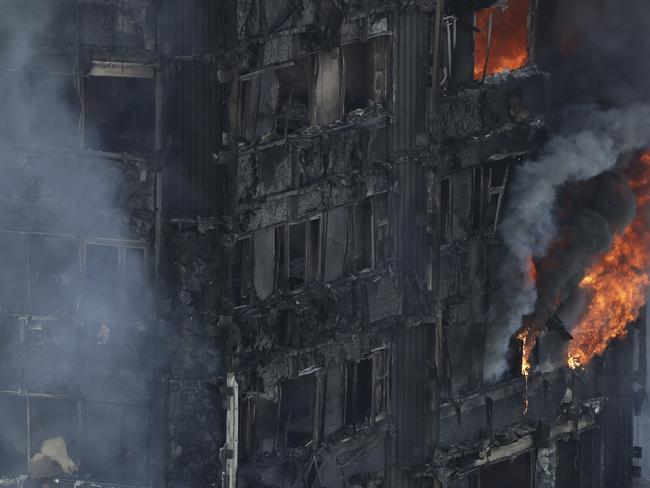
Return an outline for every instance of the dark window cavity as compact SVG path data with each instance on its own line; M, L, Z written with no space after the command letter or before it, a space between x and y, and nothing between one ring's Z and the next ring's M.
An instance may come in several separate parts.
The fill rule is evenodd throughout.
M289 275L288 283L291 290L301 287L305 284L306 258L306 235L307 227L306 222L295 223L289 225Z
M346 364L346 397L345 420L346 425L355 425L367 423L371 417L372 397L372 359L366 359L358 361L353 361Z
M286 280L286 228L283 224L274 228L274 275L275 279L274 286L275 291L284 289Z
M343 47L345 90L345 111L349 112L356 109L361 109L373 105L385 105L386 99L388 72L388 56L390 43L388 37L377 37L364 42L356 42Z
M311 374L281 383L280 431L279 443L281 447L290 448L296 448L306 446L313 438L314 425L313 421L315 392L315 375Z
M145 153L154 150L155 134L155 85L153 79L143 78L99 76L90 76L85 81L85 144L87 148L119 153L126 152Z
M232 273L232 296L235 306L244 305L250 303L252 289L253 267L253 238L249 236L238 240L235 247L231 273Z

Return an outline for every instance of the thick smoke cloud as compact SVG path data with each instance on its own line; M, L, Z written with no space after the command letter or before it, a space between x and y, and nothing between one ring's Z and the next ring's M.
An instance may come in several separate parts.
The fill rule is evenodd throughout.
M3 361L2 390L23 389L22 380L32 392L72 396L82 393L119 401L128 388L137 388L123 379L144 364L142 317L148 313L144 276L144 258L130 249L113 246L84 246L84 239L136 239L144 234L123 207L130 197L124 181L142 181L136 166L95 156L82 148L82 134L86 135L85 147L98 147L102 139L88 136L99 132L82 120L82 79L77 76L74 47L76 3L54 0L0 1L0 98L4 103L0 116L0 231L0 349ZM40 459L50 468L59 464L59 474L73 474L81 446L76 445L77 403L42 399L31 404L32 475L37 473ZM93 425L84 425L84 449L97 464L87 463L80 475L94 479L102 470L113 469L119 433L109 407L96 406ZM24 473L25 424L22 398L9 400L1 396L0 400L0 473ZM37 337L40 346L25 359L25 339L12 332L19 330L19 317L28 317L30 330L24 334ZM131 458L140 465L123 467L136 475L145 467L143 452L133 452ZM146 426L146 421L128 427L134 440ZM121 287L133 286L133 297L117 298ZM40 314L58 318L37 323ZM143 442L133 442L136 450Z
M508 253L501 272L502 288L490 311L490 331L487 347L486 378L496 379L506 371L506 355L512 335L522 327L524 317L530 315L535 327L541 328L563 301L569 298L583 271L595 254L607 249L614 233L631 220L634 209L632 197L614 169L627 154L650 144L650 65L645 58L650 50L650 37L646 35L650 12L646 2L639 0L570 0L540 3L537 56L539 64L551 72L555 103L563 104L556 133L536 159L517 168L500 230ZM529 277L530 258L545 258L537 288ZM568 236L560 242L555 242L559 235Z
M501 233L509 254L500 279L504 286L492 312L492 324L487 346L487 357L492 359L486 372L489 377L497 377L505 371L508 340L522 325L522 317L533 313L538 296L536 288L528 276L531 257L540 258L546 255L551 244L558 235L558 213L562 211L558 206L558 196L562 189L591 179L615 167L621 155L646 145L650 138L650 106L635 105L622 109L599 110L594 106L575 107L566 111L564 116L567 126L547 144L536 161L529 161L517 170L508 199L509 203L501 227ZM580 237L576 238L574 248L564 249L563 262L572 266L558 266L557 271L565 276L556 275L553 287L567 283L582 271L588 260L594 253L606 250L614 231L632 218L633 200L631 195L620 195L618 190L621 186L606 178L600 184L600 189L604 191L597 202L605 203L609 197L617 201L611 205L604 205L601 212L587 206L573 202L573 210L566 210L576 219L570 224Z

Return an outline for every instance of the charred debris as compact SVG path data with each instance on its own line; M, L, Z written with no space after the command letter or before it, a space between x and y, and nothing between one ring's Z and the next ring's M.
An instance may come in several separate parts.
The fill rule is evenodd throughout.
M556 58L581 46L580 29L567 39L557 22L563 1L516 0L2 0L0 46L0 191L0 487L144 487L511 488L625 487L640 470L641 447L633 448L633 420L645 397L645 315L601 357L580 372L566 369L562 356L571 326L561 310L553 310L532 356L533 370L526 382L521 375L521 343L492 324L495 303L508 289L499 272L508 260L499 230L507 208L509 186L523 160L533 159L553 135L556 111L570 97L555 76ZM488 346L490 337L503 345L503 355ZM569 79L564 64L558 79Z

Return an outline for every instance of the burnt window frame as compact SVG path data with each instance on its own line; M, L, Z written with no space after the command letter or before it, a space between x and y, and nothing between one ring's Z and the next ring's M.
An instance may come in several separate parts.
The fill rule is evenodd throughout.
M345 207L346 231L346 250L344 262L344 274L347 275L373 270L375 266L375 257L374 252L375 244L374 225L373 221L374 211L371 199L367 198ZM366 240L362 241L358 238L363 228L369 226L366 230L368 234ZM368 221L361 221L361 217L367 217ZM362 246L365 242L366 246Z
M322 282L324 225L324 214L316 213L294 220L283 223L272 227L274 234L274 290L293 292L301 290L313 283ZM290 260L290 228L297 225L305 225L305 236L304 251L305 261L303 269L303 281L301 285L291 287L289 282L290 274L289 266ZM311 236L313 229L311 225L313 221L318 221L317 227L319 236L316 242L317 248L315 257L312 247ZM278 254L278 245L282 241L284 249L282 256ZM311 269L315 263L317 270Z
M534 21L538 5L538 1L534 0L526 0L528 4L527 25L527 35L526 39L527 45L527 63L516 69L523 69L534 64L534 54L535 26ZM492 74L487 73L487 66L481 70L482 74L481 78L474 78L474 71L475 59L477 40L477 35L481 32L477 25L478 12L485 10L494 10L489 17L492 17L497 6L489 6L482 9L477 10L473 13L472 24L473 29L472 48L472 56L473 60L472 67L472 81L483 83L488 77L498 75L500 72ZM489 56L494 38L490 39L486 48L487 57Z
M282 111L280 95L283 88L280 83L280 77L276 75L278 82L278 106L274 107L272 117L274 121L270 139L265 140L257 135L258 123L260 116L260 104L262 97L262 78L267 75L286 70L292 70L289 97L286 103L291 104L296 87L297 74L295 70L300 70L306 82L308 125L313 123L314 99L313 91L315 82L314 77L313 55L299 57L296 61L290 61L269 66L245 73L240 74L238 80L238 98L237 102L238 132L238 138L248 146L257 146L284 138L294 131L289 131L289 114L282 115ZM282 135L278 134L281 118L284 118ZM255 97L255 101L249 107L249 97ZM250 134L245 133L250 128ZM252 120L247 119L252 116Z
M159 97L160 91L159 86L160 78L156 69L152 66L139 63L124 61L111 61L93 60L86 76L80 79L80 97L81 101L80 120L80 147L93 152L109 154L137 153L142 152L153 153L160 144L160 126L158 118L160 101ZM153 138L151 146L141 151L122 150L118 151L106 150L106 148L97 148L89 147L88 140L89 133L88 122L88 102L87 98L88 84L92 78L128 78L151 81L154 101L152 117Z
M254 240L253 233L238 237L234 250L233 258L231 262L231 295L234 307L237 308L244 307L251 304L253 300L254 288L254 267L255 263ZM244 267L245 262L242 255L237 261L237 254L246 252L248 265L248 272L244 274ZM240 266L240 278L238 282L235 278L235 266L238 262ZM242 286L245 281L248 283L247 294L242 294ZM247 242L247 248L240 248L244 242ZM247 274L247 280L244 279L244 275Z
M391 86L392 54L392 46L393 36L391 32L384 32L369 37L364 40L356 40L342 44L340 53L342 61L341 86L341 95L342 115L346 116L355 110L367 108L371 105L367 102L387 108L390 100ZM367 96L364 104L352 108L348 106L348 79L349 75L347 67L350 63L348 56L351 50L356 48L364 49L360 56L367 58L362 60L367 63L364 67L364 71L371 71L365 73ZM380 71L384 73L383 81L378 83L374 77ZM384 55L383 59L379 59L382 51Z
M134 249L142 252L144 272L143 281L145 288L151 285L150 258L150 250L148 244L140 241L134 241L114 239L84 239L68 235L48 233L0 230L0 235L17 236L22 242L19 247L23 249L25 254L26 277L26 308L22 310L17 310L15 314L20 315L28 314L43 317L72 318L79 318L84 316L84 306L82 302L85 296L87 264L86 259L87 246L108 246L117 248L118 256L118 273L119 279L118 283L119 309L115 313L115 319L121 319L125 317L127 305L126 254L128 249ZM37 239L46 239L66 241L74 244L77 250L78 259L76 273L77 280L76 287L76 307L72 314L38 313L34 310L30 289L32 280L37 278L32 276L31 255L32 241Z
M346 362L343 368L343 386L344 390L343 413L343 425L356 429L358 427L377 424L389 418L392 412L392 394L391 390L392 356L390 349L385 346L372 351L363 357ZM350 403L355 403L355 408L359 400L359 364L370 362L370 387L369 396L366 400L369 404L368 416L360 422L359 413L356 409L350 412L349 407ZM380 359L382 367L379 367Z
M321 389L320 369L314 369L299 373L296 377L287 379L277 384L278 398L277 427L275 443L275 448L276 452L285 452L290 449L300 449L305 448L311 444L318 445L320 434L320 424L319 417L321 397L320 393ZM302 433L310 436L302 446L289 445L288 437L291 432L299 432L295 429L291 430L286 424L290 420L284 419L285 409L289 403L284 397L283 390L283 386L293 382L296 383L304 381L311 390L309 393L310 397L308 400L310 412L306 423L308 430L303 429ZM289 419L291 416L291 411L289 411Z
M511 168L512 168L515 161L510 158L492 160L482 166L483 175L482 180L485 190L485 199L482 208L481 224L486 234L495 234L498 228L503 210L504 202L509 182ZM496 165L504 164L505 166L502 179L497 186L493 180L496 169ZM489 215L487 210L491 200L496 197L496 205L494 215L494 222L490 224L488 220Z

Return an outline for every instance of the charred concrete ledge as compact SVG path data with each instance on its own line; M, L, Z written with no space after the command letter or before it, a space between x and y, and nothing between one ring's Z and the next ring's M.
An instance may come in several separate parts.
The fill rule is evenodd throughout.
M367 331L355 330L349 331L339 330L332 333L330 337L321 337L319 342L299 349L295 348L286 348L281 353L277 351L243 351L234 358L233 365L236 371L240 371L241 385L253 391L263 384L265 388L276 386L280 381L296 378L303 374L320 369L342 364L348 361L366 357L376 350L390 346L390 336L387 332L399 328L400 320L392 318L384 321L375 328Z
M354 34L360 36L383 28L386 21L386 13L397 6L378 0L366 2L355 0L346 0L331 2L321 2L312 0L305 2L298 2L287 0L276 0L259 4L257 0L238 0L237 5L237 13L239 38L248 42L256 40L266 40L298 34L302 37L301 41L303 45L310 41L322 44L333 36L340 35L344 40Z
M387 437L393 435L396 427L387 420L380 424L369 426L352 434L341 432L324 441L321 445L315 448L292 449L289 454L273 454L256 459L254 463L241 465L238 475L239 486L251 488L261 486L281 486L288 472L293 472L296 476L304 479L317 478L325 486L330 486L343 480L350 486L375 486L384 480L386 456L384 447Z
M463 140L479 134L489 133L509 123L522 123L549 112L549 79L547 75L533 67L520 70L505 76L498 75L489 83L459 89L444 96L441 101L440 112L438 116L440 141Z
M267 352L283 350L287 348L299 349L312 347L322 341L330 340L343 330L352 331L363 331L373 324L390 317L398 317L400 309L400 290L391 289L391 283L381 284L379 279L367 279L362 282L349 282L338 286L336 291L325 289L314 289L298 297L294 296L281 298L273 303L267 303L265 307L249 311L237 320L239 335L238 348L245 357L245 351Z
M606 402L604 398L596 397L570 407L566 404L561 412L545 417L540 417L535 425L520 423L506 428L488 432L486 435L463 441L448 449L441 449L431 464L427 466L423 473L423 477L433 477L439 480L452 480L460 476L466 475L484 466L515 458L527 452L540 448L548 447L549 443L579 435L583 432L596 427Z
M268 202L292 196L292 192L299 192L302 198L309 200L308 194L315 194L312 198L322 205L341 205L364 196L389 190L393 180L391 166L388 161L386 130L386 118L383 116L362 122L356 122L326 129L314 128L305 137L294 134L289 139L241 153L239 160L238 181L239 203L246 205L274 205ZM314 204L299 203L299 214L318 209ZM351 194L347 197L336 192L347 192ZM253 228L255 224L249 224L243 228Z

